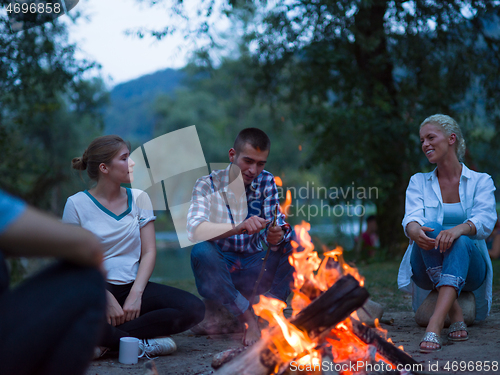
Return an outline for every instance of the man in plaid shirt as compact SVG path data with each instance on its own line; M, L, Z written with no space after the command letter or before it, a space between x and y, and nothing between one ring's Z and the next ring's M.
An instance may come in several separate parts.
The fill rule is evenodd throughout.
M246 128L239 133L229 153L230 166L223 170L215 170L209 175L198 179L193 190L191 203L187 219L187 227L189 239L194 242L205 241L195 245L192 250L191 261L198 291L203 297L222 302L247 328L243 344L250 345L260 337L260 332L248 299L251 294L263 264L266 252L263 248L263 241L271 250L265 266L265 272L256 294L262 294L285 301L290 292L290 285L293 279L293 268L288 261L288 257L292 252L290 241L292 233L290 226L286 223L284 215L278 210L276 225L272 225L275 207L279 203L278 194L273 175L263 169L270 151L270 140L262 130L255 128Z

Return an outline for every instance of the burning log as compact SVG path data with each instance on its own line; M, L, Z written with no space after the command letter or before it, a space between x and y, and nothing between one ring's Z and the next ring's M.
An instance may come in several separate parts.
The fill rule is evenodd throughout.
M294 252L288 259L295 269L294 276L292 308L299 313L289 321L283 316L282 310L287 305L280 301L262 296L260 302L253 306L255 313L269 322L269 327L262 332L262 338L246 350L232 359L234 352L222 353L214 359L216 366L222 365L215 374L229 375L240 374L244 375L295 374L297 369L300 374L337 374L341 372L352 373L388 374L399 373L392 371L395 364L414 365L418 363L401 350L384 340L373 330L356 320L358 315L353 312L363 306L368 297L368 292L363 287L364 282L358 271L343 260L342 249L338 247L330 251L324 247L324 260L319 258L307 232L310 228L309 223L294 227L301 244L291 241ZM372 372L373 366L378 364L382 372ZM360 364L360 369L350 370L353 364ZM325 363L330 365L326 373L322 367Z
M247 348L237 348L235 349L229 349L225 351L219 353L214 356L211 364L212 368L217 369L221 367L224 364L230 361L239 354Z
M354 311L364 304L369 295L365 288L359 286L358 281L349 275L341 278L330 288L299 313L296 317L291 320L291 323L309 333L318 334L326 328L334 326L345 319Z
M354 311L363 305L369 296L365 288L361 287L356 279L349 275L341 278L329 289L299 313L290 323L313 336L334 326L346 318ZM255 344L219 369L215 374L267 375L277 371L280 367L287 366L292 359L304 353L307 349L302 347L302 352L286 339L282 330L275 326L268 332ZM287 348L290 355L285 357L277 351L279 346ZM317 343L312 343L310 349L315 347Z
M352 325L352 329L355 335L359 337L362 341L369 345L374 345L377 349L378 352L386 358L395 363L402 364L415 364L419 363L416 361L403 351L399 349L395 346L389 343L382 338L372 329L356 320L352 319L351 321Z

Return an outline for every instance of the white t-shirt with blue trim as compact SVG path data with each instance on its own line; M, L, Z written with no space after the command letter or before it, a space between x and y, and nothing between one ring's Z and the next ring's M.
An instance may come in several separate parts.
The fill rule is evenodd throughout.
M68 198L65 206L62 220L67 223L76 224L90 231L100 239L104 249L104 266L107 272L107 282L118 285L128 284L134 282L137 274L141 253L140 229L150 222L156 219L149 196L141 190L127 188L128 203L127 208L121 215L115 215L100 204L88 191L80 192Z

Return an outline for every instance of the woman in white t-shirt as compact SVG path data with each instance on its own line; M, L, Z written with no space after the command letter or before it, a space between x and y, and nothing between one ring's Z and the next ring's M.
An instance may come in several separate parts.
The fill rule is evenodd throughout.
M73 169L86 170L90 178L96 182L95 186L68 198L63 215L63 222L76 224L92 232L101 240L104 250L104 266L107 272L107 317L108 323L97 356L109 348L113 350L118 349L120 337L130 336L142 339L140 345L148 355L162 355L169 354L176 350L175 342L169 337L161 337L184 331L199 323L204 318L204 305L202 301L190 293L167 286L149 282L155 264L156 248L154 222L156 218L153 213L151 201L146 193L139 190L126 188L120 185L131 182L134 163L130 158L130 147L118 136L110 135L96 138L85 151L82 157L73 159Z

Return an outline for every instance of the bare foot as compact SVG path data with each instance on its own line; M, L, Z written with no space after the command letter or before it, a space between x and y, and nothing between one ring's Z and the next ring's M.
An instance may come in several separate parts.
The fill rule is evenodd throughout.
M261 334L258 325L256 318L251 309L247 309L247 310L237 318L244 324L245 328L246 326L242 341L243 345L248 346L253 344L260 339Z

